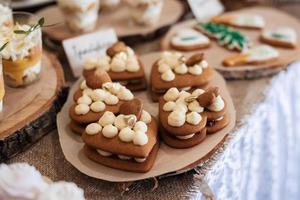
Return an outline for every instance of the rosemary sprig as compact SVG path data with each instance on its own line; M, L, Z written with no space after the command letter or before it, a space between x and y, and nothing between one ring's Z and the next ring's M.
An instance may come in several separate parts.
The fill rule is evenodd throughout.
M14 30L14 33L17 34L23 34L28 35L32 32L39 28L46 27L54 26L58 24L59 24L61 23L57 23L48 25L44 25L45 21L44 17L43 17L39 19L37 24L31 26L27 31L25 30Z
M7 42L0 47L0 52L7 46L9 42Z

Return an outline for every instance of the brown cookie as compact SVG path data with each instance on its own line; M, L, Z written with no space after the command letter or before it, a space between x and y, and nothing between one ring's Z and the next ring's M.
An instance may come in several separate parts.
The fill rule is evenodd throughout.
M205 112L204 110L203 115L207 117L207 121L209 121L217 119L223 116L227 113L227 104L225 100L223 98L224 104L225 104L223 109L222 110L218 112L214 112L210 111L207 109L205 109Z
M219 131L228 125L230 121L230 118L227 112L223 117L223 119L219 121L208 121L207 124L206 128L207 130L207 134L212 134Z
M73 96L73 98L74 102L78 102L77 101L82 95L82 91L79 87L78 91L77 89Z
M148 129L146 133L148 137L148 143L142 146L136 145L131 142L127 142L129 143L124 142L119 139L118 135L113 138L108 138L104 137L102 133L99 133L95 135L88 135L85 131L82 137L83 141L89 146L96 149L99 149L110 152L114 154L119 154L132 157L139 157L143 158L148 156L153 147L157 142L158 141L157 136L157 124L154 118L152 116L152 121L148 124L147 125Z
M115 156L105 157L101 155L95 150L93 148L89 147L86 144L84 147L84 152L87 157L92 160L103 165L113 168L128 171L143 173L149 171L152 167L155 161L159 147L159 143L157 142L152 149L147 158L144 162L140 163L137 162L132 160L122 160L118 158Z
M165 143L169 146L174 148L178 148L180 149L185 148L189 148L195 146L199 144L205 139L206 135L206 128L203 129L203 130L195 134L192 138L188 139L180 139L175 137L162 128L160 134L160 135Z
M71 120L70 124L69 122L69 127L72 132L76 134L81 136L84 132L85 130L86 125L85 127L85 125L76 123L75 121Z

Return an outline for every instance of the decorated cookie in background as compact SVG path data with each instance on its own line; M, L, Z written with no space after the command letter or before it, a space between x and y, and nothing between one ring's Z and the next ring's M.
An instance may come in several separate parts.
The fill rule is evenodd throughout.
M206 91L201 89L196 89L192 92L180 91L174 87L168 90L163 97L160 97L159 102L159 115L161 127L161 135L165 143L174 148L188 148L196 145L202 142L205 138L207 133L211 134L216 132L227 126L230 120L227 114L226 104L222 97L220 96L218 88L211 88Z
M223 62L224 65L229 67L238 66L249 64L261 64L269 62L274 60L278 58L279 57L279 53L277 50L270 46L266 45L259 45L261 46L257 46L245 51L245 52L226 58Z
M152 85L151 92L153 101L157 101L159 97L165 93L169 88L176 87L180 90L189 90L193 88L205 87L211 80L214 76L214 71L212 67L210 67L206 60L203 58L203 54L197 53L187 59L184 55L178 52L173 52L167 51L162 53L159 59L154 63L152 67L150 80Z
M122 42L117 42L107 49L106 54L100 56L96 58L89 58L84 65L83 77L84 75L85 79L89 74L94 73L98 69L106 70L108 74L114 82L119 82L126 87L132 91L142 90L146 89L146 82L143 65L133 50Z
M170 43L173 48L177 50L184 51L191 51L200 49L208 47L210 45L210 41L209 38L195 30L190 28L185 28L187 29L182 29L178 30L175 34L171 39Z
M88 124L82 136L82 138L85 144L84 151L85 155L90 159L101 164L109 167L127 171L140 172L146 172L150 170L155 160L159 146L157 134L157 125L155 120L148 112L143 109L143 105L140 99L135 98L131 101L122 104L118 113L114 113L107 111L104 114L97 122Z
M212 20L212 22L217 23L229 25L244 28L248 28L261 29L265 27L265 21L263 17L259 15L253 14L225 14L223 15L214 17Z
M261 40L266 43L271 44L269 45L276 46L290 48L294 48L296 47L297 39L297 34L295 30L293 28L289 27L277 27L279 28L271 29L264 29L261 35Z
M242 51L246 49L250 46L250 43L247 37L243 34L242 33L227 26L222 24L212 23L214 22L209 22L207 23L199 23L195 25L195 29L199 30L210 37L216 39L219 44L231 50L235 50Z
M87 124L89 124L98 121L101 116L107 111L114 113L118 113L120 107L124 102L132 100L134 97L130 90L120 84L121 83L111 82L110 78L106 72L98 68L94 73L89 74L86 78L81 84L79 89L75 93L73 97L75 102L69 109L69 115L71 119L70 128L74 133L81 135L83 132Z

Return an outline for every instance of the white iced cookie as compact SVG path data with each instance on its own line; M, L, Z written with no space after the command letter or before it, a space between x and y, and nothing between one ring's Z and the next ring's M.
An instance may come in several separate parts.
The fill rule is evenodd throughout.
M104 101L105 101L106 104L110 105L114 105L118 104L119 100L117 96L111 94L107 96Z
M168 123L170 126L179 127L183 126L185 122L186 118L185 112L174 111L170 113L168 117Z
M105 99L108 95L108 93L104 90L100 89L96 89L92 91L90 95L90 97L91 97L93 101L104 101Z
M78 115L83 115L87 114L90 110L90 109L89 105L85 104L79 104L77 105L76 105L75 109L75 113Z
M118 136L118 130L114 125L110 124L106 125L105 125L102 130L102 133L104 137L108 138L112 138L116 136L117 134Z
M99 120L98 123L103 127L107 125L115 123L114 122L116 117L115 116L112 112L108 111L106 111Z
M176 103L172 101L170 101L166 102L163 106L163 110L167 112L173 111L176 106Z
M170 66L169 65L165 63L162 63L158 65L158 70L160 74L161 72L161 74L167 71L167 70L171 70Z
M128 126L125 121L124 116L125 115L121 114L117 116L114 121L114 125L120 130Z
M297 41L297 34L295 30L293 28L289 27L279 27L275 29L267 29L262 32L262 38L265 39L266 43L268 41L269 44L277 46L276 45L276 41L281 42L282 44L282 46L287 45L291 46L295 46ZM275 42L271 44L271 41L273 41Z
M179 96L179 92L177 88L173 87L174 88L171 88L167 91L163 97L165 101L175 101Z
M195 112L191 112L186 115L186 119L187 123L194 125L196 125L200 123L202 119L201 115L199 113Z
M189 110L194 112L201 113L204 111L204 108L200 106L200 105L198 101L192 101L192 102L188 104L188 108Z
M133 143L136 145L140 145L140 146L144 145L148 143L148 137L144 132L140 131L135 131L133 138Z
M174 71L178 74L186 74L188 71L188 66L187 68L186 64L183 63L179 65L180 66L175 67Z
M152 117L151 116L147 111L143 110L141 115L140 120L141 121L145 122L147 124L151 123Z
M203 71L201 66L200 66L197 64L193 66L188 68L189 73L193 75L201 75Z
M120 140L124 142L131 142L133 139L135 132L128 127L124 127L126 128L121 129L121 132L120 130L118 137L119 135Z
M265 21L263 17L259 15L251 14L236 14L238 15L234 15L233 19L231 20L231 24L238 26L244 27L259 28L263 28L265 25Z
M214 103L207 107L210 111L217 112L221 111L225 107L225 103L220 95L218 96L217 97Z
M140 121L136 122L136 123L133 128L133 129L135 132L139 131L145 133L147 132L148 128L145 122L141 121Z
M79 104L83 104L90 105L92 103L92 99L88 96L84 94L85 95L82 95L79 99L78 97L77 103Z
M101 112L105 110L106 106L105 105L102 101L97 101L95 102L90 105L90 108L92 111L98 113L96 112Z
M117 96L118 98L122 100L128 101L133 99L134 97L134 96L130 90L124 87L123 87L118 91Z
M132 57L128 59L127 62L126 66L126 70L130 72L135 72L139 71L140 67L140 66L137 59L135 58L137 57Z
M191 28L185 28L187 29L182 29L177 32L176 35L173 36L171 40L171 44L176 48L177 47L186 47L198 45L201 46L205 46L209 44L210 42L209 38L207 37L203 34Z
M102 129L101 125L97 123L92 123L88 125L85 130L88 135L95 135L99 133Z
M126 70L127 56L124 52L120 52L122 53L119 53L112 58L111 65L111 71L116 72L122 72Z
M168 70L164 72L161 76L162 80L167 81L167 82L171 81L175 79L175 75L172 70Z

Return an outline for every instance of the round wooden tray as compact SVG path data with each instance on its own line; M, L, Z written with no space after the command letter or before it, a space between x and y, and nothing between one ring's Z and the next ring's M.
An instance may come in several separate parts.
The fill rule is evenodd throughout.
M132 22L128 13L127 6L123 5L113 11L104 11L106 10L100 12L98 22L94 31L102 29L111 27L115 29L117 36L123 40L125 39L132 40L142 37L148 38L166 31L165 29L179 20L184 13L184 5L180 1L176 0L165 0L165 1L160 19L156 25L152 26L139 26ZM43 32L52 40L60 41L80 35L80 34L71 32L65 24L64 22L64 18L61 11L57 5L48 7L37 12L37 15L45 17L46 24L52 24L61 23L53 27L43 28ZM125 41L128 43L132 43L134 41Z
M211 41L211 45L208 49L199 50L205 53L205 58L207 59L211 66L215 67L225 78L230 79L242 79L257 78L272 75L286 68L289 64L298 59L300 59L300 38L298 38L297 48L293 49L289 49L273 47L279 51L280 55L278 59L271 62L265 64L253 65L247 65L236 67L226 67L222 65L222 61L227 57L232 55L236 53L225 48L217 44L217 42L213 40ZM254 8L243 9L238 11L230 12L231 13L245 13L258 14L264 17L267 23L267 28L282 26L288 26L293 27L297 32L299 36L300 32L300 25L299 21L295 18L287 14L275 9L264 7L252 7ZM161 42L161 49L166 50L173 49L170 45L170 41L172 37L176 31L188 27L192 27L196 24L196 20L189 20L178 24L172 27L166 35ZM240 28L234 28L237 29L249 37L250 41L252 41L253 45L262 44L259 38L261 31L257 30L253 30Z
M153 167L148 173L137 173L122 171L106 167L90 160L84 155L82 149L84 144L79 136L72 133L68 126L70 119L68 114L68 110L73 101L73 93L79 88L80 80L75 83L71 90L67 101L60 112L57 117L57 125L61 147L66 159L76 168L83 173L89 176L100 179L115 182L124 182L140 180L163 175L168 173L177 174L185 172L195 167L210 158L211 155L224 143L225 139L234 128L236 119L236 115L233 103L229 93L227 89L225 81L218 72L210 84L221 88L222 95L227 102L228 110L230 117L230 124L219 132L207 136L205 140L200 144L192 148L186 149L175 149L168 146L161 142L157 157ZM144 91L135 93L136 96L143 100L145 109L154 116L158 117L158 103L153 103L149 93ZM152 53L140 57L145 66L146 78L150 77L151 66L156 59L159 58L159 53Z
M6 87L6 92L3 104L3 112L1 113L0 126L0 161L6 160L24 149L36 141L42 136L54 128L55 128L55 124L56 114L60 109L66 98L67 91L64 88L64 75L60 64L54 56L44 51L42 61L42 72L38 81L26 87L18 88L12 88Z

